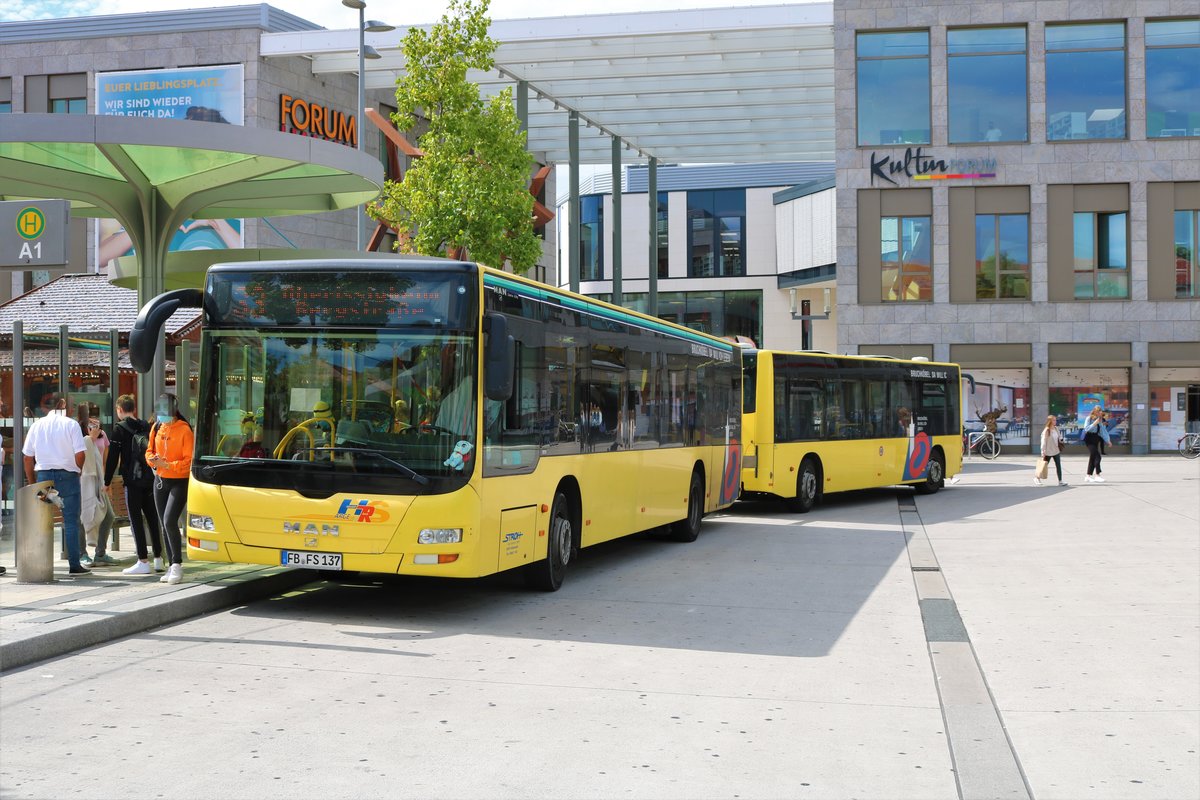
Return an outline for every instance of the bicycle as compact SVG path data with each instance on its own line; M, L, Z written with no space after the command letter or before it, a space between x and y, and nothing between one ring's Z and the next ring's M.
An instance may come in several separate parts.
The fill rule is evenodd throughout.
M1186 434L1178 440L1178 451L1184 458L1193 459L1200 457L1200 432L1193 432Z
M994 460L999 454L1001 449L999 441L991 431L964 433L964 456L970 456L973 451L989 460Z

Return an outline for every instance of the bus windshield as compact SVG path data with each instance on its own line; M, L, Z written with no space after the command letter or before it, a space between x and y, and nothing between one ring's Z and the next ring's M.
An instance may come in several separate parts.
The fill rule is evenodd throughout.
M449 332L427 333L410 330L351 331L254 331L217 329L205 333L205 369L218 379L205 381L198 418L195 478L212 483L297 490L310 497L345 492L438 493L461 487L470 476L474 464L477 406L477 349L474 337Z

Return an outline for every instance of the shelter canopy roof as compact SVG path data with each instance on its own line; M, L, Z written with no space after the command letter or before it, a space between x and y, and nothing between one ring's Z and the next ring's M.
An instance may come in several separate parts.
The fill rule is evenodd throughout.
M834 154L833 3L813 3L492 21L490 35L499 42L494 70L469 74L487 97L526 80L529 86L529 149L545 163L568 161L567 109L580 113L580 162L609 164L614 134L630 148L627 158L656 157L662 162L704 163L833 160ZM358 30L265 33L260 37L263 57L302 56L311 59L314 74L358 71ZM366 88L390 89L406 67L400 45L406 29L365 35L383 58L367 62Z

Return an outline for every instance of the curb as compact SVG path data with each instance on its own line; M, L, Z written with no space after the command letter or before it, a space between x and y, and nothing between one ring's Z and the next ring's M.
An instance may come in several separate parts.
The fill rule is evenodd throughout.
M82 619L78 616L63 622L60 628L0 645L0 674L41 661L56 657L239 604L252 601L311 582L314 578L313 571L270 568L226 577L210 583L193 584L163 600L161 595L132 602L122 607L121 612L97 619Z

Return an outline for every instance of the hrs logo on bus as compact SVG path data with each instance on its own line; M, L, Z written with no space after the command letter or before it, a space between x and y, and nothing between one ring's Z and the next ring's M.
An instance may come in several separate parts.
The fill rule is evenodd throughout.
M342 501L334 518L363 522L370 522L378 509L367 499L356 501L351 499L347 499Z

